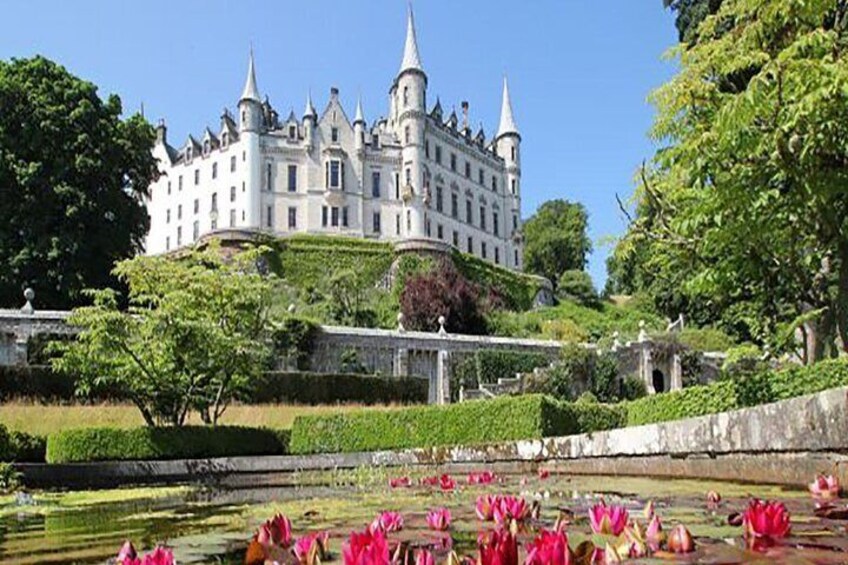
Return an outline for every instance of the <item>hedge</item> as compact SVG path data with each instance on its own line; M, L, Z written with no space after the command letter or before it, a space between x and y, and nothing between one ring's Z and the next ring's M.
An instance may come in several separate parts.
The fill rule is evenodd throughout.
M495 383L500 378L514 378L517 373L528 373L539 367L547 366L551 360L545 353L488 349L484 349L466 357L456 364L454 371L455 380L467 388L477 386L481 383Z
M0 423L0 462L45 462L45 449L46 439L43 437L29 434L25 432L15 431L10 431Z
M525 395L439 406L412 407L404 409L376 411L360 411L321 416L299 416L292 427L291 452L296 454L350 452L455 445L468 445L525 439L537 439L612 428L622 423L625 417L620 409L602 405L583 406L561 403L544 395Z
M47 440L46 459L47 463L62 463L115 460L158 460L242 456L279 455L287 453L287 433L268 429L231 426L204 427L200 426L179 427L147 427L127 429L98 428L66 430L49 435Z
M426 378L406 377L382 377L345 374L290 373L282 372L271 372L263 374L253 385L243 400L253 403L291 403L312 405L351 402L366 404L379 404L400 403L407 404L426 403L428 399L429 382Z
M55 372L48 366L0 366L0 402L14 398L25 398L45 403L66 401L75 399L75 378L62 373Z
M823 361L811 366L795 367L778 371L768 370L750 375L743 375L738 378L720 381L709 385L694 386L677 391L650 396L623 404L627 414L627 425L638 425L701 416L769 403L848 385L848 361L839 359Z

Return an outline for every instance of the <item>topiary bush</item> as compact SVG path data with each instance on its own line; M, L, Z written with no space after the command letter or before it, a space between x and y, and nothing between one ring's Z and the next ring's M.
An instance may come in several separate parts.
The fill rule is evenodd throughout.
M185 426L181 427L146 427L129 429L98 428L66 430L49 435L47 439L46 459L47 463L63 463L116 460L154 460L187 459L240 456L281 455L287 453L287 447L284 443L284 436L270 429L229 426Z
M406 377L382 377L362 375L274 372L268 372L252 383L243 401L262 404L269 403L287 403L312 405L346 403L375 404L388 404L392 403L413 404L427 403L428 398L429 382L426 378Z

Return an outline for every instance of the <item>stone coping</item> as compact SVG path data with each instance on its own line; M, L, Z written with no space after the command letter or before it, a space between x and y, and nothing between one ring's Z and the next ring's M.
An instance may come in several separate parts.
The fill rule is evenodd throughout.
M775 403L696 418L564 437L507 442L499 444L334 454L218 458L194 460L103 462L68 464L15 464L16 469L23 473L25 483L34 486L72 486L140 483L203 482L233 475L263 475L369 466L390 466L493 464L515 462L560 464L577 472L581 467L594 474L615 473L652 475L672 461L686 459L690 465L676 467L683 477L713 476L706 462L714 466L716 458L731 462L758 458L765 473L759 476L748 472L735 476L736 480L796 484L802 475L809 478L809 472L799 473L798 461L823 461L828 463L809 463L824 471L836 466L843 480L847 471L842 454L848 452L848 386ZM638 460L656 462L651 465L633 463Z
M481 345L525 346L529 347L562 349L562 343L554 340L540 340L524 338L514 338L494 336L483 336L451 333L441 334L429 332L391 330L385 329L322 325L320 328L322 332L329 335L367 337L381 337L397 339L409 339L439 342L444 341Z

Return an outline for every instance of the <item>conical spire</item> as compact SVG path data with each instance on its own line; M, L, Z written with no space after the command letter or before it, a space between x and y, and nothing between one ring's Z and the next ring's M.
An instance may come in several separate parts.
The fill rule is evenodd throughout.
M313 104L311 96L311 90L309 90L307 94L306 104L304 112L304 117L313 117L317 115L317 113Z
M407 31L402 62L398 75L408 70L423 71L417 44L417 40L414 23L414 19L411 4L408 11Z
M519 134L518 129L515 123L509 92L508 82L506 76L504 76L502 101L502 105L499 126L496 138L500 137L507 134Z
M249 58L249 64L246 82L240 100L250 100L261 103L261 98L257 86L254 63L253 49L251 47Z
M365 123L361 101L361 96L359 96L355 112L355 116L353 124L360 122Z

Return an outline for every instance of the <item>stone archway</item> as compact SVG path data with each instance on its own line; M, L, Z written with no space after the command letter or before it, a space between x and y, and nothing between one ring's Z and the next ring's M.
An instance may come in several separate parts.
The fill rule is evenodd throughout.
M666 391L665 376L663 372L659 369L654 368L652 372L652 384L654 389L656 393L661 393Z

